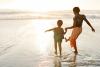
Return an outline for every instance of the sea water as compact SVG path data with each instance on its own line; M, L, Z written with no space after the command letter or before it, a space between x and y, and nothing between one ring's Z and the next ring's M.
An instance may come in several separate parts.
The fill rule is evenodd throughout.
M54 54L54 44L53 35L53 31L47 32L45 32L45 30L50 29L56 27L57 20L60 20L58 19L25 19L23 20L0 20L0 67L60 67L58 66L63 67L69 66L73 64L72 62L67 62L67 59L63 59L62 57L62 60L58 57L55 57ZM90 27L85 23L87 22L83 22L83 29L81 34L77 40L77 45L79 53L79 55L77 55L76 64L74 65L78 67L83 66L84 67L88 66L93 67L100 66L100 47L99 43L100 41L99 37L100 39L99 33L100 35L100 28L99 24L100 20L95 18L88 18L90 22L95 29L97 31L93 32L92 32ZM62 54L64 57L73 58L75 57L69 56L72 54L72 50L69 42L65 42L65 40L63 40L62 45ZM73 25L73 21L72 18L61 18L62 21L63 19L63 23L62 27L65 28ZM71 33L72 30L68 30L66 34L65 35L66 38L70 37ZM64 62L61 61L65 60Z

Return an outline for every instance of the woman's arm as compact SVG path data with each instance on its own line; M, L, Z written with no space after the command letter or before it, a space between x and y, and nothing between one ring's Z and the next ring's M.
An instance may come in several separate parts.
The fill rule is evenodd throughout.
M76 24L76 21L73 17L73 26L67 27L66 26L65 30L74 28Z
M71 29L75 27L74 25L70 27L66 27L65 30L66 31L68 30L66 29Z
M66 29L71 29L75 27L73 26L69 27L66 27Z
M94 33L95 31L95 30L90 23L84 15L84 20L91 28Z

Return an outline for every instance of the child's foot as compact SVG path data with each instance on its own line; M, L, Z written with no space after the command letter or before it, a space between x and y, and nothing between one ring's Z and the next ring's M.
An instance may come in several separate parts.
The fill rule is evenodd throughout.
M62 55L60 55L59 58L62 58Z
M56 54L54 55L57 55L57 51L53 52Z

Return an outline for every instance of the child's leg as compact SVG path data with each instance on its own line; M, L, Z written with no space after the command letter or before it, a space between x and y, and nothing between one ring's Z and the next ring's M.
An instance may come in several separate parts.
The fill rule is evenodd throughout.
M55 53L56 55L57 53L57 43L58 42L54 41Z
M63 42L58 42L59 49L60 55L61 57L62 53L62 48L61 43Z

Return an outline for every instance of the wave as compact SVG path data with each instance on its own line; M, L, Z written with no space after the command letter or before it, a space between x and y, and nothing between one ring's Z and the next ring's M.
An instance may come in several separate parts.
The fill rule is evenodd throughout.
M7 11L9 12L5 11L0 12L0 20L18 20L31 19L50 19L63 18L72 18L73 16L73 15L72 11L68 10L65 10L61 11L55 11L41 12L36 12L22 11ZM85 14L88 18L96 19L100 19L100 10L83 10L81 13Z

